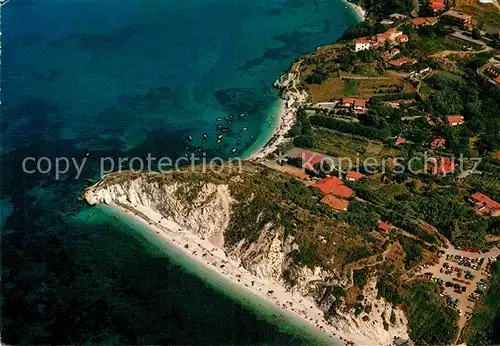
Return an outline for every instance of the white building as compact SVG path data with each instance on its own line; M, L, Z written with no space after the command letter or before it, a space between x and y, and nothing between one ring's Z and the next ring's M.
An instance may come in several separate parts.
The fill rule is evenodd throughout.
M371 49L372 46L372 42L368 40L363 39L359 39L355 41L355 52L364 51L362 50L367 50Z

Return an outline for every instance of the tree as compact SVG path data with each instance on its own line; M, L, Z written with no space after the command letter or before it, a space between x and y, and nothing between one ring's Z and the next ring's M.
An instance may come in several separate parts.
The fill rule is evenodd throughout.
M481 32L477 27L474 27L472 31L472 37L475 39L480 39L482 37Z

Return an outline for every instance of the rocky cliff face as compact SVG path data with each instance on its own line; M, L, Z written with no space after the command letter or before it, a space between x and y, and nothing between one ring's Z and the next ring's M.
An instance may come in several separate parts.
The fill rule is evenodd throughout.
M99 183L85 190L84 197L88 203L92 205L101 203L121 205L131 210L140 206L150 208L161 215L166 219L171 220L200 237L210 240L214 246L221 248L234 260L241 263L248 271L259 277L265 277L283 285L287 285L283 272L290 270L297 284L292 288L302 293L308 293L310 281L323 280L329 275L322 272L319 268L314 272L307 268L298 268L289 257L291 251L298 248L292 236L285 237L283 228L271 222L265 224L259 233L258 239L251 241L243 239L236 244L224 244L224 233L234 215L234 205L245 202L240 195L238 200L233 198L229 183L225 183L205 181L199 182L181 182L174 179L165 180L157 179L160 175L156 173L142 174L129 173L125 179L117 179L118 173L108 175ZM252 199L252 195L247 195L246 200ZM248 220L249 224L257 220Z
M254 199L253 193L242 194L240 190L236 193L233 182L249 178L244 175L235 175L221 179L191 180L177 179L174 174L144 173L117 173L106 176L97 184L85 190L84 197L90 205L102 203L118 205L130 209L149 208L168 220L173 221L201 238L207 239L216 247L222 248L229 257L242 265L255 276L268 279L294 292L313 299L319 307L336 327L351 333L358 332L360 325L369 338L373 335L373 340L392 340L392 336L406 336L406 322L401 317L402 312L398 311L398 319L396 325L391 325L385 330L380 315L383 308L388 319L390 315L390 304L377 300L374 285L370 284L365 296L381 306L363 320L364 314L356 317L353 312L345 309L334 291L345 280L336 272L317 267L313 270L295 263L291 252L300 250L292 235L286 235L284 227L271 221L264 224L261 228L256 239L248 239L244 238L237 242L225 242L225 233L235 215L238 205ZM262 217L259 213L254 220L246 220L246 222L260 224L258 219Z

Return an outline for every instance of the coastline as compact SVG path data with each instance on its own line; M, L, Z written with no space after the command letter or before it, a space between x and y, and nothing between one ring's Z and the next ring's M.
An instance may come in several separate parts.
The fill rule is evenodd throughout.
M280 97L282 100L278 117L278 121L271 137L260 149L250 155L245 159L252 161L257 161L266 157L266 156L275 152L281 144L285 143L290 140L286 135L294 125L296 120L296 112L299 106L306 102L308 98L308 95L306 91L300 91L296 85L300 78L300 71L299 69L301 61L294 63L290 71L279 78L274 82L274 87L280 90Z
M252 153L246 155L245 159L252 161L257 161L266 157L266 156L275 152L281 144L285 143L290 139L285 136L295 123L296 119L295 114L299 106L307 101L308 95L306 91L299 91L295 83L300 81L300 66L301 60L293 64L290 70L275 81L274 87L280 90L280 97L282 101L278 115L278 120L271 137L266 143ZM365 21L366 17L366 12L362 7L347 0L343 0L346 6L350 8L356 16L359 22Z
M361 22L365 21L366 17L366 11L360 6L353 3L348 0L344 0L345 4L351 8L355 13L358 18L359 21Z
M143 226L165 244L176 249L186 258L197 263L198 266L208 273L229 281L236 289L245 291L268 305L277 309L285 314L287 321L295 322L295 325L302 325L311 331L312 335L324 344L339 345L343 343L350 344L366 345L371 340L361 337L355 338L329 324L324 318L323 312L317 308L314 302L298 294L294 294L288 291L283 287L266 279L255 276L249 272L239 263L229 258L223 250L212 244L209 240L200 238L189 230L183 229L176 223L163 217L152 209L141 206L130 207L126 205L112 203L107 206L132 219L136 223Z

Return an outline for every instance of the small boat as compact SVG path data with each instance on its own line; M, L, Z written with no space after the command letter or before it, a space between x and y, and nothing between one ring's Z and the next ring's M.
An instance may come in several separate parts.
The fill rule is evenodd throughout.
M185 149L188 150L189 150L190 147L189 146L185 146Z
M206 139L207 138L207 134L205 133L202 135L203 139Z
M236 145L241 145L241 140L240 140L238 141L237 141Z
M228 130L228 128L222 128L221 131L223 132L227 132Z
M240 130L243 131L249 130L248 129L248 127L244 127Z
M218 139L221 139L223 136L223 134L219 134L218 137Z
M222 125L221 124L217 124L217 128L220 129L222 128Z
M201 141L201 144L203 144L207 141L206 140L204 137Z
M186 153L183 155L186 157L188 157L188 154Z
M255 138L254 137L251 133L249 137L251 138L249 139L251 139Z
M221 143L221 139L219 139L221 138L217 139L217 143Z
M229 115L229 119L233 119L233 115Z
M231 150L231 153L235 153L237 150L238 149L234 148Z
M201 152L202 150L201 146L200 148L199 146L197 149L198 152Z
M232 120L229 120L228 123L230 126L232 124Z
M244 117L245 115L246 114L243 113L239 114L239 117Z
M189 141L192 141L193 140L193 136L192 135L188 135L188 137L187 137Z
M222 117L219 117L215 120L220 121L224 120L223 119Z

